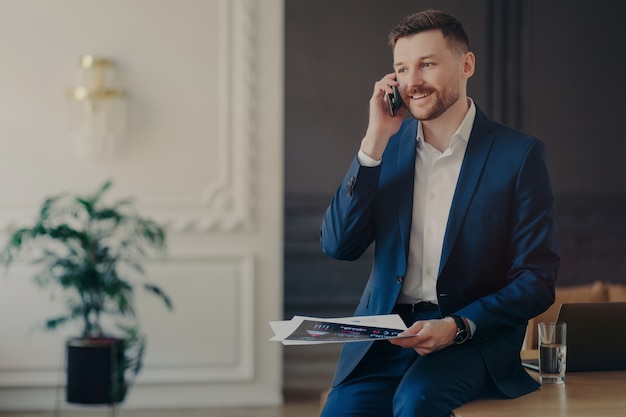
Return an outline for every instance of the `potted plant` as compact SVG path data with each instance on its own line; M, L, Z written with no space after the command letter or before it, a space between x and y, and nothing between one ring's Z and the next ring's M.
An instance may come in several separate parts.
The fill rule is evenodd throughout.
M165 250L165 231L157 223L138 214L131 199L123 199L107 205L102 198L113 183L107 181L92 196L62 194L45 199L32 226L18 229L11 233L6 246L0 254L0 259L8 269L20 253L28 248L30 262L42 267L34 277L36 283L64 301L65 312L44 322L44 329L52 330L72 322L79 323L83 330L79 336L68 339L66 343L67 381L66 400L71 403L96 404L116 404L124 400L127 392L141 368L146 339L139 329L134 303L134 289L140 286L163 301L168 309L172 308L171 300L158 286L147 283L140 283L130 279L133 274L144 273L139 260Z

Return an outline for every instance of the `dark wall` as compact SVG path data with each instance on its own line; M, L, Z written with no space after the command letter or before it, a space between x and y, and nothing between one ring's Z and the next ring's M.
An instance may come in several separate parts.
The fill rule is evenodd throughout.
M626 2L619 0L516 0L436 1L396 0L392 2L377 0L286 0L285 251L285 316L297 313L327 315L352 313L369 272L371 253L358 262L341 262L328 259L320 252L318 234L323 212L356 152L367 125L367 108L374 82L392 70L392 55L387 43L388 32L403 16L431 7L446 10L457 16L464 24L477 59L476 73L469 83L469 94L483 110L497 120L537 136L546 143L551 173L557 201L563 260L558 284L569 285L597 280L626 282L626 184L621 173L626 146L620 127L626 112L622 101L626 88L626 78L621 75L626 59L626 28L620 21L626 12Z
M619 0L558 0L544 1L536 0L531 2L531 12L528 18L528 56L525 60L529 75L528 88L525 99L525 128L543 138L548 146L553 181L556 192L560 194L625 194L626 190L624 170L626 143L622 127L626 111L624 97L626 90L626 78L624 70L626 63L626 26L624 22L626 2Z

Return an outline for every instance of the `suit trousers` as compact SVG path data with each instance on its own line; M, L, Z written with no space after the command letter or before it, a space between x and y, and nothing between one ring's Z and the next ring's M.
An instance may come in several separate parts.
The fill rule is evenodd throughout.
M396 346L384 340L374 341L366 355L346 379L332 389L320 417L449 417L454 409L471 400L481 397L498 397L497 390L489 375L480 353L468 342L461 345L454 345L422 357L413 350ZM417 320L440 318L440 311L420 311L401 315L408 327Z

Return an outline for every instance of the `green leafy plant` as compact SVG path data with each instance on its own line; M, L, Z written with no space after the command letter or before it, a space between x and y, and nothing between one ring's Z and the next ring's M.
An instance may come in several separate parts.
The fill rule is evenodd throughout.
M72 322L80 322L82 329L81 338L100 338L115 337L115 332L103 329L103 322L113 323L122 334L128 352L135 352L134 357L126 357L124 366L136 375L140 371L145 339L139 331L133 296L135 288L140 285L147 291L162 300L168 309L172 309L172 301L158 286L148 283L137 283L128 278L135 273L144 274L140 261L154 253L164 253L166 240L164 229L155 222L139 215L134 207L132 199L122 199L107 205L102 199L113 182L107 181L92 195L85 196L62 194L45 199L33 226L21 228L11 233L7 243L0 255L0 259L7 268L14 262L19 254L28 248L31 263L43 267L34 277L36 284L50 290L53 297L61 296L66 306L64 314L47 319L44 324L45 329L52 330Z

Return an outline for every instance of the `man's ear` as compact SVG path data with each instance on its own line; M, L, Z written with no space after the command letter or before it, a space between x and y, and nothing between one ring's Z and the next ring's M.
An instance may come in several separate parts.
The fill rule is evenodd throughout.
M464 54L463 61L463 73L466 79L470 78L474 73L475 69L475 55L471 52L467 52Z

